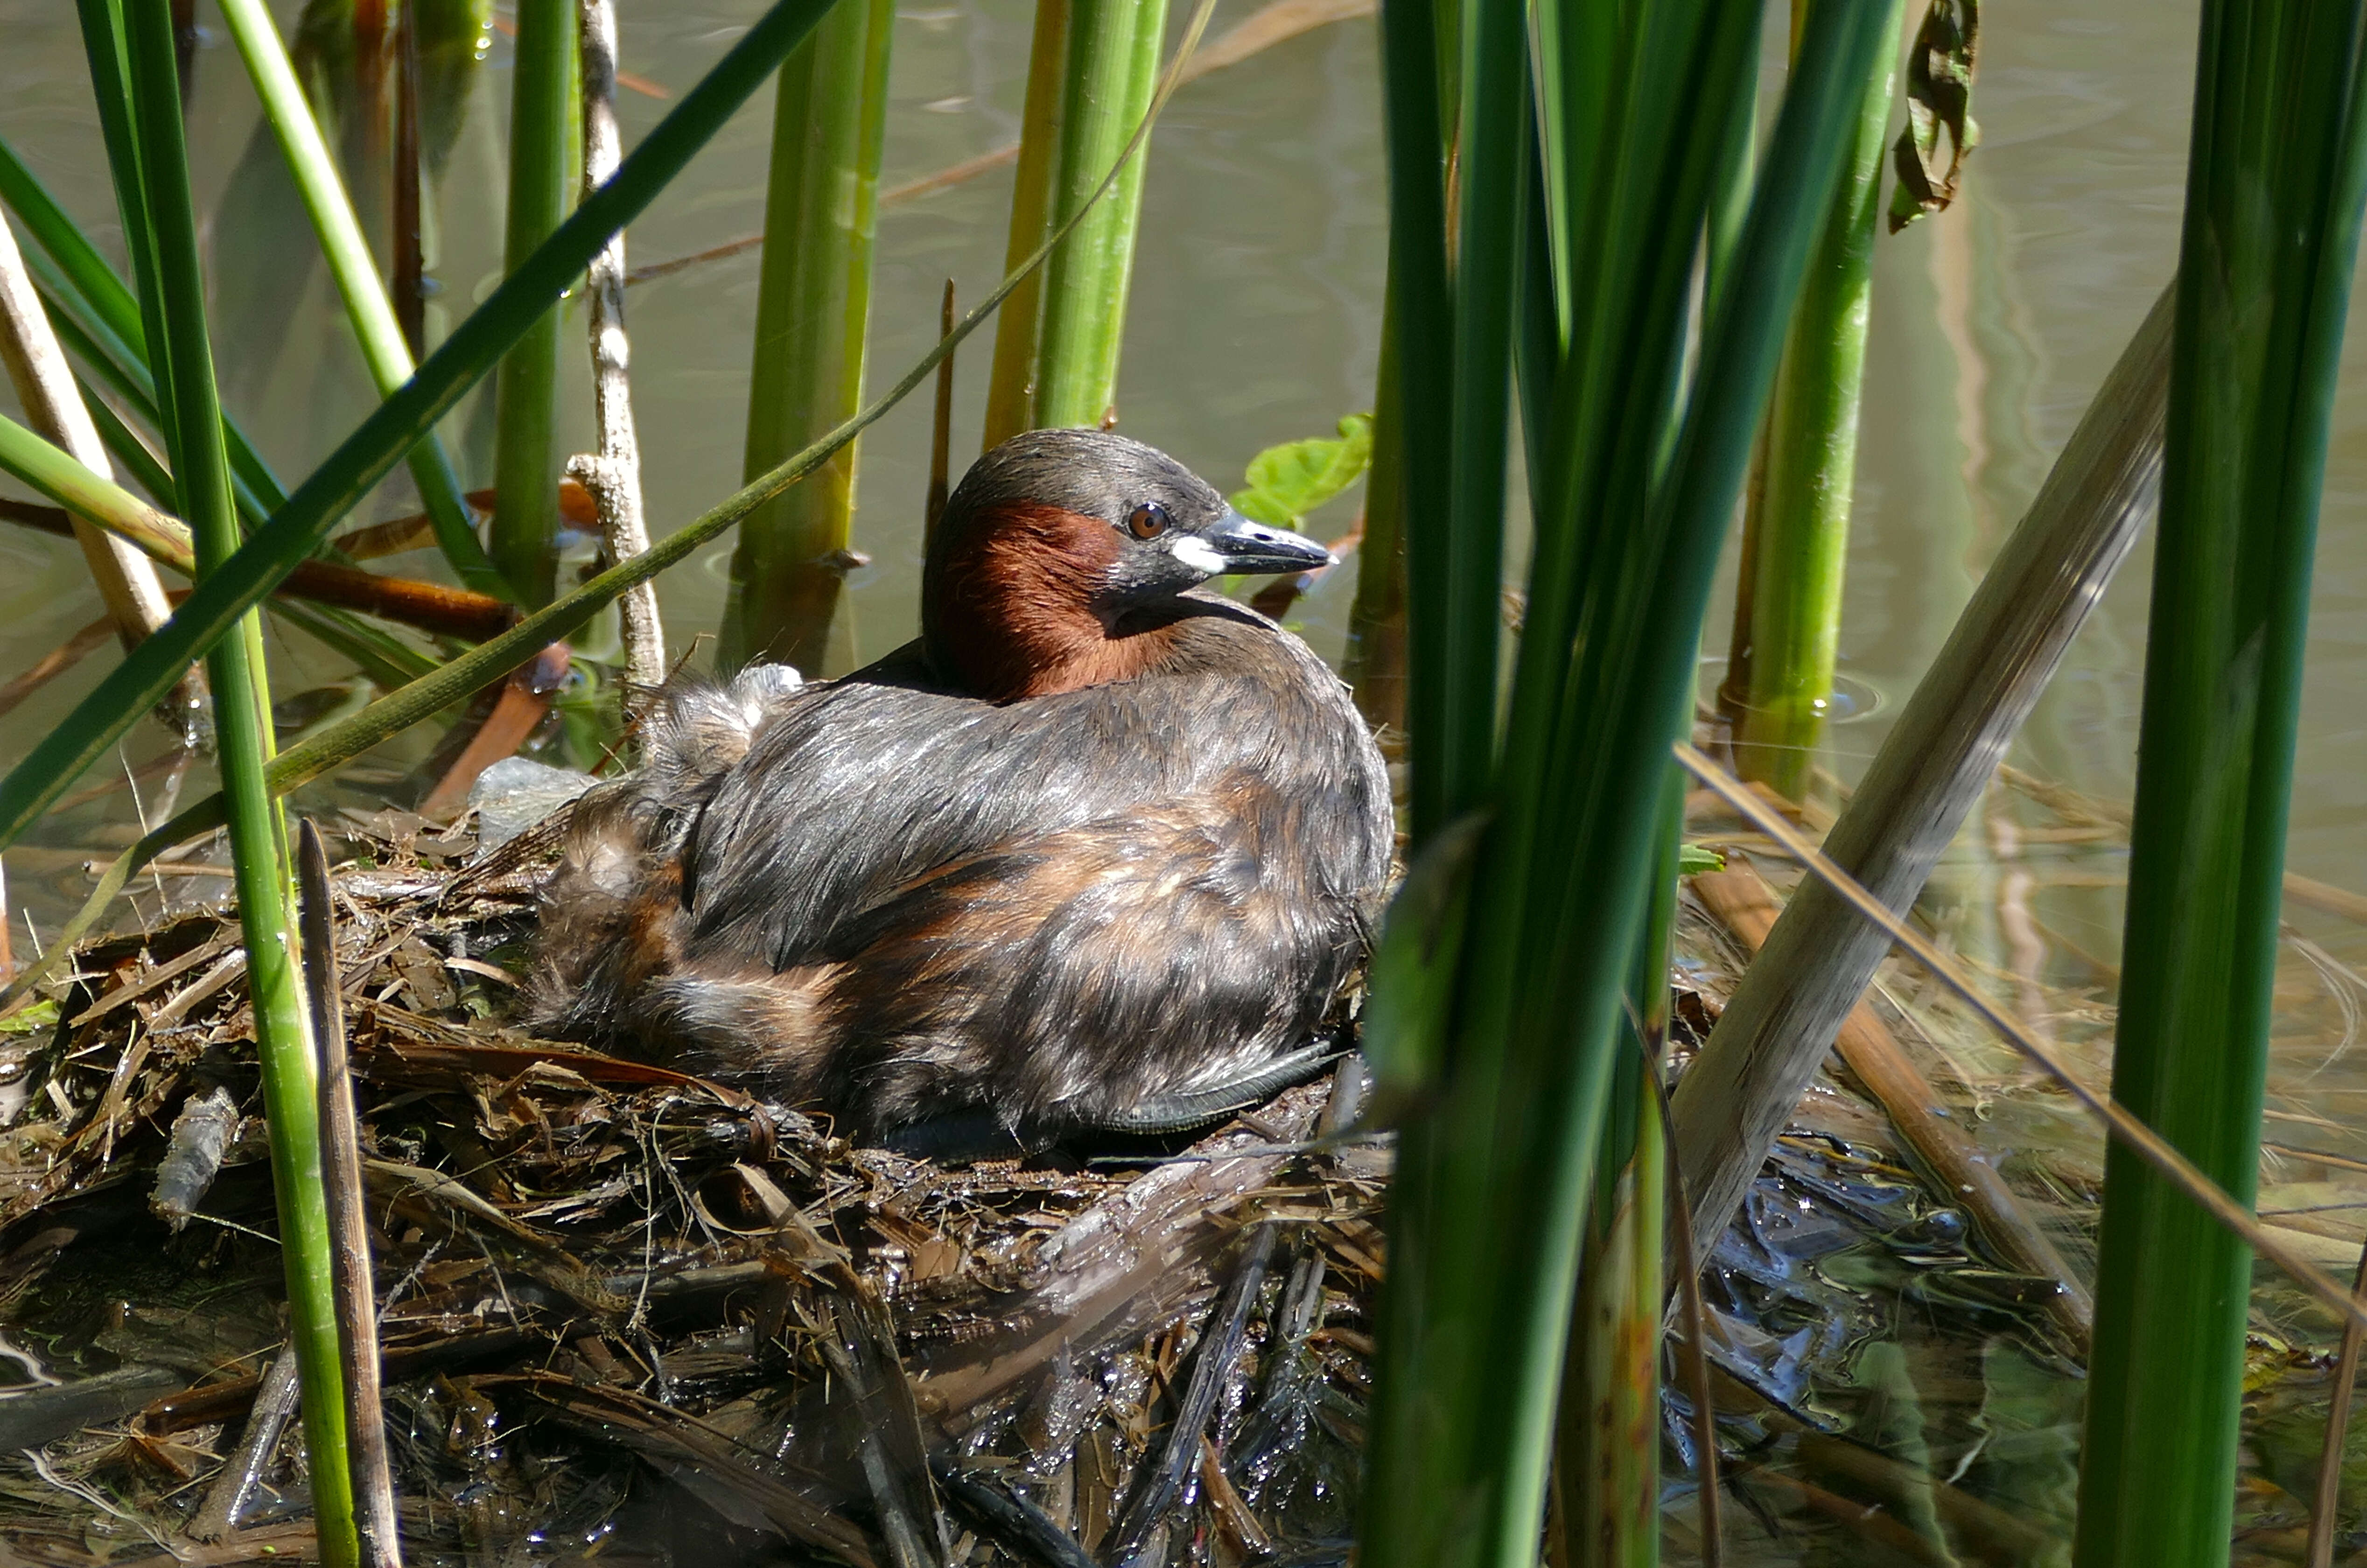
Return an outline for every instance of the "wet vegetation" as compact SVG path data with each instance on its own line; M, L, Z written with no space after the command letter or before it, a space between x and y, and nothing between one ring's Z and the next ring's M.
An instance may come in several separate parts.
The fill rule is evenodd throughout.
M1145 0L1038 0L1015 142L885 191L897 12L874 0L781 0L716 40L695 83L635 77L610 0L220 3L78 0L74 15L120 239L0 142L0 346L17 397L0 429L0 521L75 541L97 619L0 689L0 864L81 903L0 962L1 1553L38 1563L705 1561L1049 1564L2335 1563L2367 1543L2350 1405L2367 1316L2356 1212L2367 1129L2339 1115L2365 983L2298 920L2367 921L2367 900L2284 863L2316 522L2367 167L2367 5L2204 0L2175 270L1866 767L1831 769L1877 252L1886 230L1963 222L1983 19L1973 0L1799 0L1784 15L1705 0L1277 0L1238 15ZM1188 82L1330 26L1376 28L1387 255L1370 403L1270 437L1230 499L1252 518L1334 539L1335 566L1230 589L1278 620L1353 572L1343 671L1394 767L1403 873L1369 971L1326 1028L1361 1045L1310 1082L1192 1130L957 1162L857 1146L810 1108L530 1033L537 902L576 794L634 763L636 723L665 679L773 658L832 676L855 664L853 577L926 532L951 476L955 356L986 364L985 442L1039 426L1119 425L1127 322L1169 307L1137 286L1160 117ZM652 515L637 432L665 345L632 346L628 287L756 251L741 489L686 519ZM2136 791L2121 802L2000 764L2098 600L2157 516ZM879 212L1009 168L1001 279L944 310L926 356L877 361ZM2013 956L2036 925L2027 884L1952 890L1943 856L1978 810L1993 835L2126 859L2124 938L2070 982ZM376 401L289 484L251 430L293 339L285 296L319 268ZM762 233L630 271L622 233L767 104ZM861 435L921 387L938 390L926 513L864 479ZM242 71L263 119L221 172L185 107L195 72ZM708 546L730 551L716 622L662 624L654 583ZM1698 678L1715 580L1729 542L1738 566L1722 676ZM499 262L474 298L448 292L465 199ZM4 717L83 663L105 667L42 726ZM308 688L265 627L300 629L340 674ZM94 857L86 816L128 803L137 823ZM620 135L619 90L658 102L653 126Z

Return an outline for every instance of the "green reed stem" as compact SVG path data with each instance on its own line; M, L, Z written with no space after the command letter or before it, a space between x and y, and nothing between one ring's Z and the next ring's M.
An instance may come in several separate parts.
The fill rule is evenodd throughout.
M332 1284L334 1266L323 1199L315 1060L302 1000L287 905L289 872L281 818L264 778L271 735L258 621L250 619L243 635L223 639L208 657L264 1096L294 1344L302 1391L302 1415L319 1551L329 1568L346 1568L357 1561ZM171 8L166 0L134 0L127 19L144 217L153 227L143 248L154 265L160 331L175 464L202 574L219 570L239 544L205 317L205 293L182 128Z
M1021 149L1015 175L1004 262L1006 272L1017 270L1021 260L1039 247L1052 228L1060 164L1070 24L1073 0L1037 0L1023 109ZM985 415L983 446L988 450L1017 433L1036 427L1036 365L1041 331L1042 274L1031 271L1008 301L997 322Z
M1380 11L1389 185L1389 223L1385 320L1394 328L1397 439L1376 428L1375 481L1397 483L1406 564L1407 662L1405 720L1410 749L1410 829L1417 846L1448 823L1448 737L1460 732L1448 722L1455 702L1474 700L1474 694L1451 692L1445 650L1453 645L1445 591L1459 535L1421 522L1447 518L1454 459L1452 352L1455 315L1446 262L1444 142L1439 111L1441 57L1433 0L1381 0Z
M1395 292L1385 285L1373 431L1373 455L1365 490L1362 542L1358 546L1355 586L1342 676L1353 689L1359 710L1376 732L1387 728L1402 733L1406 723L1407 635L1404 446L1407 438L1397 324L1390 305Z
M1453 442L1449 461L1442 582L1427 591L1437 615L1444 702L1431 720L1444 726L1424 752L1443 772L1433 803L1451 817L1478 807L1489 786L1494 762L1502 587L1502 534L1516 335L1516 281L1527 265L1535 129L1527 51L1527 14L1522 0L1464 0L1458 150L1460 228L1454 278L1450 412Z
M416 375L359 426L219 571L211 574L165 626L107 675L67 718L0 779L0 847L13 841L172 686L182 667L210 648L308 554L559 295L614 232L636 217L759 85L824 10L829 0L778 0L625 159L617 175L596 191L425 360Z
M221 0L221 10L311 219L374 384L383 398L410 379L416 368L349 198L263 0ZM432 434L410 453L409 468L443 552L464 583L481 592L507 597L506 585L482 551L456 472L439 439Z
M492 556L516 597L531 606L548 604L555 593L559 519L557 489L562 460L557 438L560 312L556 305L538 315L502 361L496 379L495 513L492 526ZM580 111L573 87L577 65L576 7L572 0L522 0L518 7L512 103L505 264L513 273L561 227L575 184L571 171L580 161Z
M0 415L0 467L74 514L127 540L153 559L188 575L197 574L199 557L189 529L178 520L144 503L31 430ZM179 494L171 473L157 469L144 475L143 482Z
M1880 207L1885 131L1896 85L1897 25L1863 91L1857 139L1846 179L1832 203L1789 336L1765 435L1763 483L1754 490L1745 521L1753 578L1748 642L1730 651L1741 702L1736 717L1735 764L1741 778L1762 781L1795 801L1803 796L1824 731L1837 662L1872 287L1872 264Z
M893 0L845 0L782 66L776 99L742 479L754 480L860 408L894 12ZM858 446L850 443L810 480L750 515L739 534L717 662L727 670L757 661L785 662L810 674L821 671L843 584L855 506Z
M2254 1195L2279 935L2281 888L2317 509L2367 172L2367 4L2295 7L2242 0L2207 0L2203 11L2143 707L2112 1095L2244 1204ZM2243 1400L2251 1265L2246 1246L2115 1142L2109 1153L2075 1561L2083 1568L2176 1568L2227 1562Z
M1607 237L1606 254L1560 258L1574 281L1571 347L1556 395L1548 480L1491 831L1474 889L1447 1082L1435 1111L1405 1126L1395 1180L1361 1540L1366 1568L1458 1563L1522 1568L1534 1564L1581 1233L1595 1179L1597 1145L1649 892L1665 770L1637 762L1668 744L1686 710L1709 583L1816 233L1852 142L1857 99L1895 7L1884 0L1818 0L1732 266L1738 279L1711 304L1682 416L1673 395L1691 330L1691 290L1726 120L1699 106L1731 102L1756 59L1757 17L1750 8L1674 1L1640 14L1614 79L1625 85L1597 147L1553 149L1556 169L1599 152L1616 176L1591 211ZM1390 61L1392 142L1402 108ZM1417 599L1415 656L1425 658Z
M1670 1014L1670 971L1683 821L1684 776L1669 768L1654 828L1656 858L1621 1025L1622 1046L1614 1062L1571 1317L1555 1460L1566 1562L1614 1568L1654 1568L1659 1558L1660 1329L1667 1300L1663 1265L1667 1230L1668 1141L1658 1091L1646 1075L1658 1074Z
M1060 153L1053 222L1060 222L1091 205L1091 212L1054 254L1045 272L1032 422L1038 426L1098 426L1115 417L1118 369L1147 158L1128 160L1107 198L1093 200L1149 107L1156 85L1167 9L1166 0L1073 0L1068 26L1067 79L1060 127Z

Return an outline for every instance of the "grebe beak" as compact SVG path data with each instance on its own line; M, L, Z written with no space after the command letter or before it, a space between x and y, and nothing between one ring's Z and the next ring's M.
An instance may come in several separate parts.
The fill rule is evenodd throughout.
M1229 506L1215 525L1197 537L1221 560L1220 574L1274 574L1303 571L1334 564L1334 559L1324 546L1296 533L1254 522Z

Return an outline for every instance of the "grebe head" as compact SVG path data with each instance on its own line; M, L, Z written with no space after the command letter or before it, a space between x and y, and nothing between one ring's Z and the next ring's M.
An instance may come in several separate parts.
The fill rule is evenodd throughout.
M1141 442L1094 429L1046 429L1015 436L979 459L948 499L924 569L922 615L924 642L940 672L998 701L1067 689L1134 675L1150 651L1123 646L1128 639L1161 623L1161 605L1221 574L1300 571L1331 562L1326 548L1296 533L1253 522L1172 458Z

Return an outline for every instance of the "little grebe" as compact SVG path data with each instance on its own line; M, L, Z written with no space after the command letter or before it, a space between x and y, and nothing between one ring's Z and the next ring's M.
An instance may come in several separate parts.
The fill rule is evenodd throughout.
M1391 800L1382 760L1342 684L1295 635L1200 585L1219 574L1299 571L1331 559L1319 544L1246 519L1181 464L1146 445L1105 433L1061 428L1018 436L979 460L949 499L924 568L921 638L852 676L808 687L784 666L752 666L726 687L672 690L645 732L646 765L578 801L544 914L543 1022L574 1038L663 1053L687 1068L829 1110L862 1137L980 1120L1021 1138L1184 1121L1279 1085L1362 959L1391 856Z

